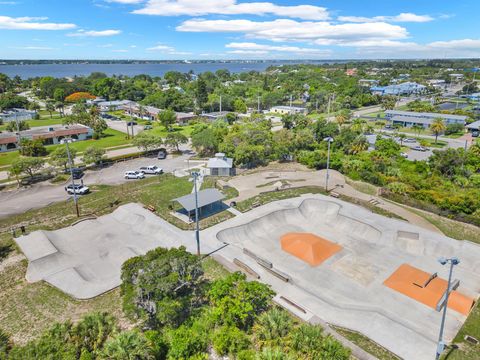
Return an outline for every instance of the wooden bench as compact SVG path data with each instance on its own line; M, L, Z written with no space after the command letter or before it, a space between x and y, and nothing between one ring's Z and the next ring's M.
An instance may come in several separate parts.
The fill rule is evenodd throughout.
M147 204L146 209L152 212L155 212L156 210L154 206L152 205L148 205Z

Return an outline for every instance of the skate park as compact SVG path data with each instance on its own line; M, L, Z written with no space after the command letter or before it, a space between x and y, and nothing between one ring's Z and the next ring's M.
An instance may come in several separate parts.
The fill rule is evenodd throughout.
M255 209L242 219L232 219L228 225L236 224L232 227L221 224L222 229L216 233L217 240L235 246L236 252L228 247L224 250L262 278L268 277L275 290L330 324L355 330L365 335L403 358L430 359L436 346L441 315L436 309L447 287L448 268L437 263L438 257L455 255L461 259L461 263L455 267L454 278L458 283L449 300L445 335L447 340L451 340L461 327L480 292L480 246L471 242L454 240L409 224L403 221L382 217L354 205L320 195L312 195L273 203L268 210Z
M436 308L446 288L448 269L437 262L439 256L456 256L462 261L455 269L454 278L459 280L449 304L445 334L446 341L452 339L461 327L480 292L480 246L467 241L457 241L401 221L380 216L360 207L326 196L309 194L300 197L272 202L201 231L202 254L215 251L215 256L231 270L246 270L238 264L244 264L263 282L270 284L280 297L287 298L303 311L299 316L306 321L318 318L329 324L358 331L403 358L430 359L435 349L441 314ZM137 204L125 204L110 214L94 219L86 220L70 227L54 231L38 231L15 239L29 261L26 279L32 282L43 280L78 299L92 298L120 285L121 266L124 261L156 247L177 247L184 244L191 253L195 251L194 232L179 229Z

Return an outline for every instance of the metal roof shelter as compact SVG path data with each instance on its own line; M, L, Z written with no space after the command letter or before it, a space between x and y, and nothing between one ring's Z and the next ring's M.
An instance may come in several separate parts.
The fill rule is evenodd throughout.
M225 195L220 192L220 191L216 189L211 188L209 189L202 190L198 192L198 208L200 209L209 205L212 205L224 199ZM195 194L193 193L172 200L177 202L189 213L195 210Z

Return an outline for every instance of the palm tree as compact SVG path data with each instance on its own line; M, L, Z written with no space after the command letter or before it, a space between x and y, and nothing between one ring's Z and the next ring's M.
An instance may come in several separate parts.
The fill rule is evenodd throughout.
M354 131L361 133L363 133L364 128L366 123L366 120L364 119L359 119L359 118L354 120L352 125L351 128Z
M336 121L340 127L344 124L346 123L347 119L346 115L340 114L335 117L335 119Z
M360 135L352 142L348 148L347 153L354 155L367 150L369 146L369 144L365 136L361 135Z
M58 101L55 103L55 107L57 111L59 111L61 117L65 116L64 115L64 103L62 101Z
M116 319L112 316L106 313L94 313L86 316L77 324L71 332L72 333L72 337L77 344L77 348L86 350L89 352L95 352L101 349L109 336L116 330Z
M397 135L399 136L398 137L400 141L400 145L403 146L403 142L407 136L405 135L407 134L401 133Z
M253 329L256 337L261 345L280 345L285 337L288 335L293 325L292 320L286 311L278 308L273 308L270 310L262 314L258 319Z
M415 124L412 126L412 130L414 130L414 131L418 136L420 133L423 129L423 127L417 124Z
M100 358L112 360L147 360L154 359L153 352L145 336L137 331L133 330L119 333L118 335L106 342L102 352Z
M444 123L442 118L438 117L439 118L435 118L430 126L430 130L434 133L435 137L435 144L437 144L437 140L440 133L444 132L446 130L446 126Z
M52 118L52 112L55 111L55 105L53 101L49 100L46 103L46 109L49 113L50 114L50 118Z

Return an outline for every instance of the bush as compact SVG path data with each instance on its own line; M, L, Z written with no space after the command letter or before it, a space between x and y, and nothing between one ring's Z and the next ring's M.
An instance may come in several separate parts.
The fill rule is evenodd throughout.
M235 327L231 326L222 326L215 331L213 335L213 348L219 355L236 354L240 351L249 348L250 342L246 334L242 331Z
M449 135L459 133L463 133L464 131L464 127L462 124L458 123L453 123L455 124L449 124L447 125L444 133L446 134L444 135Z
M96 98L95 96L87 92L76 92L66 97L65 100L67 102L72 102L70 103L77 102L87 100L91 100Z
M169 339L169 344L168 359L188 359L195 355L201 354L206 352L208 348L208 337L204 330L205 329L199 329L195 326L190 327L183 325L174 330L171 330L167 336Z

